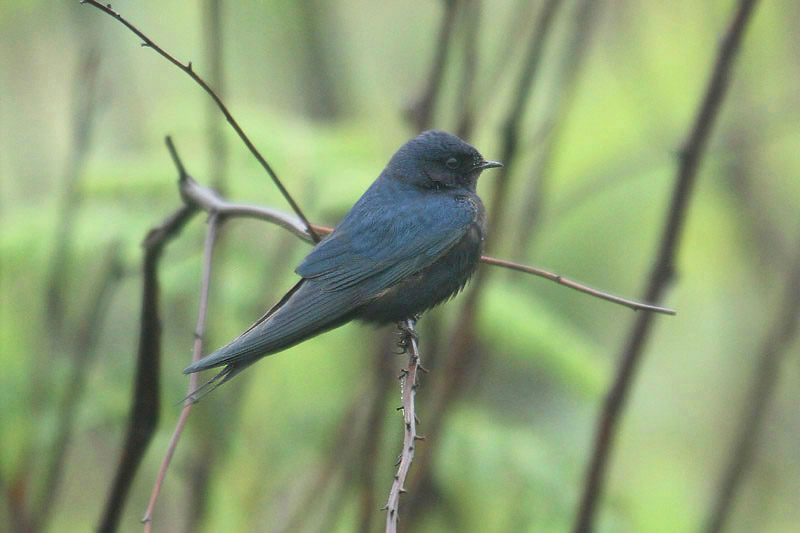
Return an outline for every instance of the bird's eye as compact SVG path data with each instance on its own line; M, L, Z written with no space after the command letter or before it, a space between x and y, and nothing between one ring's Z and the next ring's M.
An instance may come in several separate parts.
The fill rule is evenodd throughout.
M445 163L446 166L451 169L455 169L459 167L459 160L454 157L450 157L452 158L447 159Z

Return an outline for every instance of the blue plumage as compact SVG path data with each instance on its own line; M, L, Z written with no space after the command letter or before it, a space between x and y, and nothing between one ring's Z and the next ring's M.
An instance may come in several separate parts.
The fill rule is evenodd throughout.
M185 369L184 374L224 365L225 369L213 379L223 378L214 388L227 381L255 361L355 319L371 322L384 323L410 318L453 296L466 284L479 262L485 233L484 208L475 190L477 178L484 169L502 165L484 159L473 147L455 136L439 131L428 131L406 143L392 158L383 172L351 209L331 234L314 248L295 270L302 279L257 322L233 341Z

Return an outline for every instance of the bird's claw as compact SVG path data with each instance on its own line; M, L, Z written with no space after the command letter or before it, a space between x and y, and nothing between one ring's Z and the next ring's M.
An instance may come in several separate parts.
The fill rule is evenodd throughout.
M401 353L406 353L411 344L419 342L419 336L414 327L419 316L416 316L406 321L401 321L397 323L397 326L400 337L396 345L401 349Z

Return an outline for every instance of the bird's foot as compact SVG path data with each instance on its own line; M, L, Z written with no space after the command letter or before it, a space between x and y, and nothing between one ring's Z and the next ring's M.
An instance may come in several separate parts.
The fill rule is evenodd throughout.
M418 316L407 320L399 321L397 324L399 334L399 338L397 344L401 351L400 353L406 353L412 342L417 343L419 342L419 336L415 329L415 326Z

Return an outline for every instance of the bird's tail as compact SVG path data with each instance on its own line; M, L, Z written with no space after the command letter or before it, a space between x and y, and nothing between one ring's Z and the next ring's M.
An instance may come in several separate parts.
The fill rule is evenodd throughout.
M221 366L226 366L217 375L186 398L198 399L197 393L203 396L225 383L260 358L285 349L309 338L339 326L348 321L347 313L353 306L346 298L331 298L304 279L299 282L276 304L263 316L238 337L226 345L184 369L183 373L187 374Z

